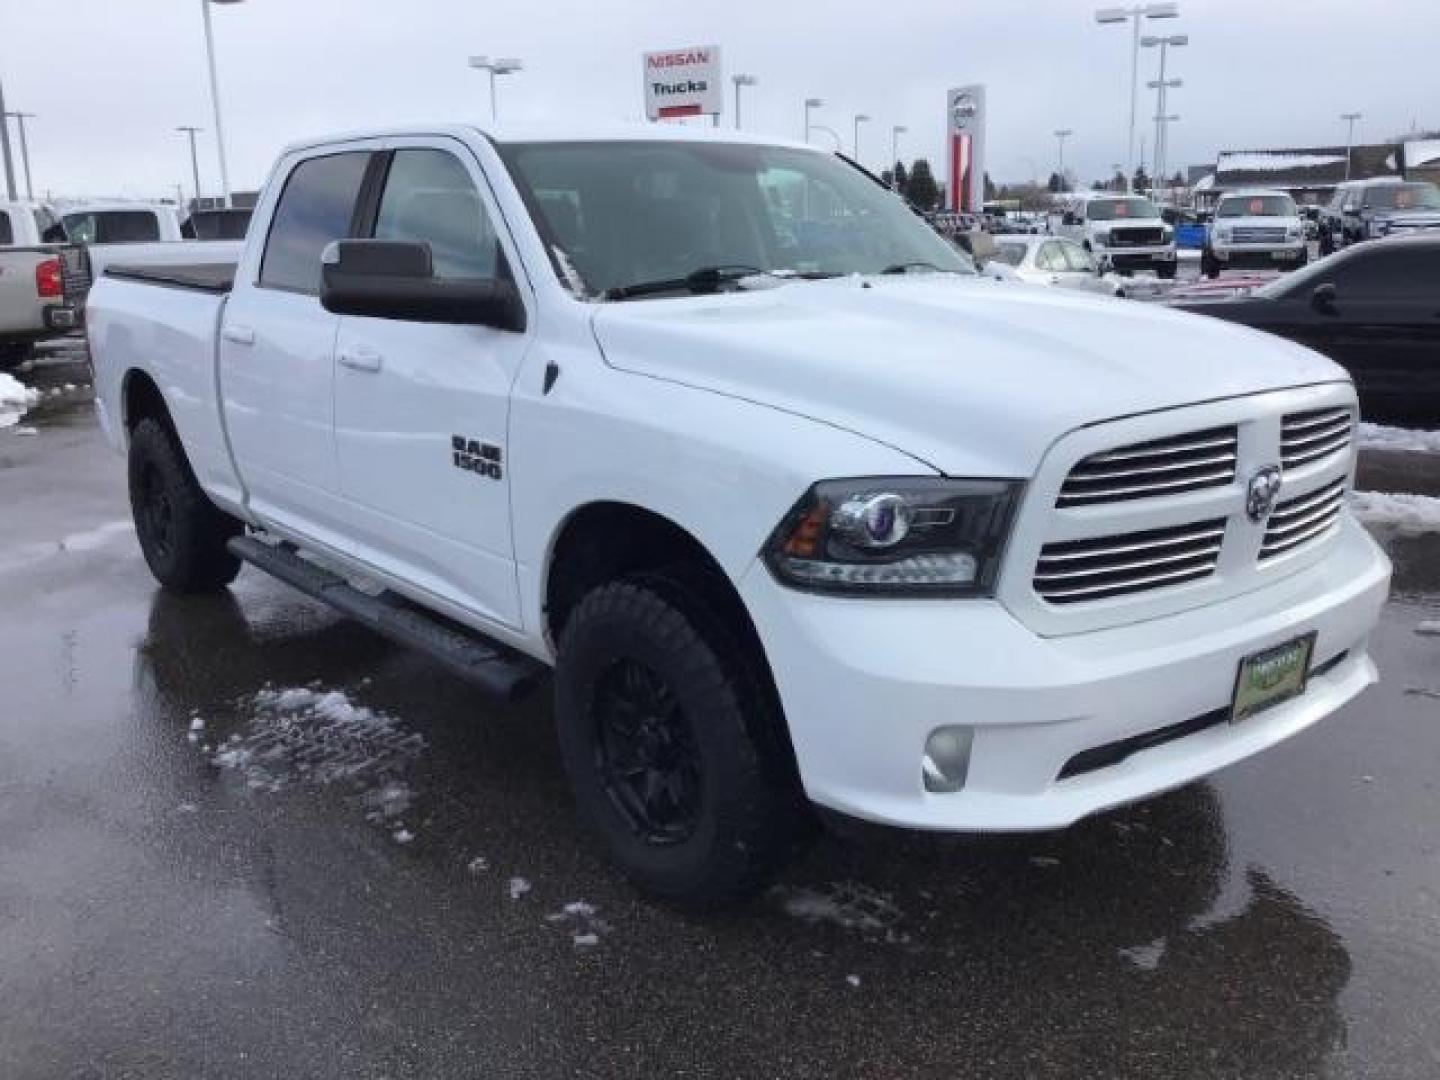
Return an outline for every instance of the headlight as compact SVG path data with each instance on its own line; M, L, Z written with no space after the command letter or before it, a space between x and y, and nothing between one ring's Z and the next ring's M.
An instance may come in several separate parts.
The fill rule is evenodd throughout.
M766 545L764 556L773 573L784 583L797 588L834 593L910 596L982 596L992 594L1001 555L1023 484L1017 481L910 478L829 480L814 485L779 525Z
M1168 227L1163 227L1161 231L1162 233L1162 243L1168 244L1173 240L1173 231Z

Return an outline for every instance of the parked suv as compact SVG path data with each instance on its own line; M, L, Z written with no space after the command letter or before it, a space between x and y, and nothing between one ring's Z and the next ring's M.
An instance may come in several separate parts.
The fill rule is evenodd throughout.
M1061 234L1078 242L1117 272L1125 273L1140 269L1153 269L1159 277L1172 279L1176 271L1176 254L1173 229L1165 223L1158 208L1149 200L1138 196L1102 195L1085 199L1067 210L1062 219Z
M1379 238L1393 233L1440 228L1440 190L1434 183L1388 179L1346 182L1337 186L1331 201L1323 210L1320 231L1320 252L1326 254L1362 240Z
M1212 278L1228 267L1275 267L1291 268L1304 265L1309 257L1303 223L1292 197L1281 191L1257 190L1236 192L1222 196L1216 207L1214 221L1202 252L1202 273Z

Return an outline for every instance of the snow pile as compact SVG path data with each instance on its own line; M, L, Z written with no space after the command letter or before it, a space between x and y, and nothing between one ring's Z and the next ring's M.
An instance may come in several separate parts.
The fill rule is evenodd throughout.
M1357 428L1359 447L1366 449L1391 450L1430 453L1440 453L1440 431L1392 427L1363 422Z
M0 373L0 429L11 427L16 424L26 411L39 401L40 394L26 386L9 374Z
M1142 970L1156 970L1166 950L1166 939L1161 937L1147 945L1136 946L1119 950L1119 956Z
M1440 532L1440 498L1406 493L1363 492L1352 493L1350 505L1355 516L1367 525L1383 528L1398 535L1409 536Z
M1286 152L1222 152L1217 159L1217 171L1274 172L1320 167L1344 163L1344 155Z
M1407 168L1415 168L1419 166L1440 162L1440 139L1407 141L1404 145L1404 155Z
M275 792L297 779L325 786L344 781L358 785L369 819L404 828L395 819L409 807L412 795L395 776L425 748L422 736L407 732L394 717L351 702L343 691L311 688L266 689L239 703L254 715L247 735L234 735L213 755L215 765L239 772L251 788Z
M523 877L516 876L509 879L508 884L508 892L511 900L517 900L529 893L532 889L532 885L530 881Z

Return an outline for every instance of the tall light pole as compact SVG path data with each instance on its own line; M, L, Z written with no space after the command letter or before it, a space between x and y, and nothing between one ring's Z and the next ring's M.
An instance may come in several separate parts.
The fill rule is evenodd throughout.
M898 149L899 136L908 132L907 126L895 125L892 128L892 151L891 155L892 183L892 189L896 189L896 175L898 171L899 160Z
M1163 182L1168 150L1167 113L1167 89L1184 85L1180 79L1166 81L1166 64L1169 47L1182 47L1188 45L1188 33L1164 36L1144 36L1141 43L1144 48L1160 48L1159 79L1148 82L1147 86L1157 91L1157 102L1155 118L1154 166L1155 180Z
M871 120L870 115L862 114L854 114L853 123L852 159L858 162L859 158L858 146L859 132L860 125Z
M1156 2L1128 7L1106 8L1097 10L1094 17L1099 24L1133 23L1132 66L1129 117L1129 131L1127 143L1127 189L1131 184L1130 174L1134 172L1135 158L1135 137L1138 84L1138 65L1140 42L1140 26L1142 18L1157 19L1174 18L1178 16L1178 4L1173 2Z
M9 127L5 117L8 115L5 110L3 91L3 85L0 85L0 157L3 157L3 166L6 185L7 197L10 201L14 201L17 197L9 134Z
M1348 182L1351 176L1351 164L1354 139L1354 130L1356 122L1362 118L1362 114L1358 111L1341 114L1340 119L1347 123L1346 163L1345 178Z
M810 139L810 133L812 125L811 116L811 110L822 107L825 103L823 99L816 97L809 97L804 100L804 140L807 144Z
M1064 145L1066 138L1073 134L1073 129L1058 129L1053 132L1058 144L1057 155L1058 166L1057 173L1064 185L1066 181L1064 167Z
M741 91L743 87L756 85L758 81L755 76L748 74L734 74L731 79L734 85L735 111L734 127L738 130L742 128L741 105Z
M201 197L200 179L196 139L196 135L205 129L194 126L181 125L174 130L188 135L193 177L195 208L198 209Z
M490 115L492 123L498 122L496 83L497 77L521 71L524 66L519 58L500 58L492 59L486 56L471 56L468 62L471 68L489 72Z
M25 120L36 118L36 114L16 111L5 114L16 121L18 130L21 156L27 200L33 201L33 190Z
M224 206L229 209L232 204L222 116L222 109L218 83L210 8L210 4L238 4L244 0L200 0L202 9L212 103L217 142Z

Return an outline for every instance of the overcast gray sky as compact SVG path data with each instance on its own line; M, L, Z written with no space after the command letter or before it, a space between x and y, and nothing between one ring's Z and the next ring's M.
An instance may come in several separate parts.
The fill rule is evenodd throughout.
M338 130L416 120L485 120L488 112L484 75L465 66L470 53L520 56L527 68L501 82L502 121L571 115L580 123L641 118L641 51L712 42L723 46L727 73L752 72L761 81L746 92L745 127L798 139L807 94L827 100L815 118L842 133L848 146L854 112L875 117L862 131L861 158L878 169L888 156L891 125L907 125L901 156L942 159L945 88L976 81L989 87L989 172L998 180L1046 177L1055 164L1054 128L1074 129L1065 157L1087 183L1124 158L1130 49L1128 29L1094 24L1095 0L708 0L251 0L213 8L233 186L258 186L278 148L294 139ZM1380 139L1420 126L1440 128L1440 3L1435 0L1180 0L1181 17L1154 26L1191 35L1190 47L1172 53L1171 72L1187 84L1173 96L1172 163L1211 162L1219 149L1344 143L1341 111L1363 111L1359 138ZM9 109L38 113L29 130L36 186L66 195L157 196L189 183L189 156L176 124L213 127L205 75L200 0L0 0L0 69ZM219 185L212 131L206 130L201 179L212 194ZM1142 79L1154 77L1155 51L1142 51ZM1139 115L1153 116L1153 97L1146 95Z

